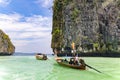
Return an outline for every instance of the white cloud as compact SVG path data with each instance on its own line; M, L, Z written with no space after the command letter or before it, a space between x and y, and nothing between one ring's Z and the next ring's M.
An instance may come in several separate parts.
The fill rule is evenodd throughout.
M42 4L42 7L48 8L52 7L53 0L37 0L36 3L40 5Z
M0 0L0 6L7 6L11 1L12 0Z
M16 48L16 52L44 52L49 53L50 50L51 52L50 44L51 46L51 37L52 23L51 25L52 21L52 18L50 17L44 17L40 15L34 15L30 17L25 17L19 14L15 13L13 14L8 14L10 15L4 14L0 14L0 29L1 29L7 34L8 34ZM45 50L48 49L47 51Z

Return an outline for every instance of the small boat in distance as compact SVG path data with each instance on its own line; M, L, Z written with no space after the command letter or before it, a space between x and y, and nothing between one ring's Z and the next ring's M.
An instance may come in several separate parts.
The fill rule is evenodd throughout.
M47 60L47 58L48 60L47 55L40 53L38 53L35 55L37 60Z
M65 61L64 60L64 59L59 58L55 60L57 61L56 62L60 65L72 68L76 69L85 70L86 68L86 66L82 64L78 65L69 64L69 62Z

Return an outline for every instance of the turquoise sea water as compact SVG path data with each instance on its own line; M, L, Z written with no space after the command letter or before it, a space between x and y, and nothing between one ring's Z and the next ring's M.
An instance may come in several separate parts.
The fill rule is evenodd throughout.
M84 59L86 63L99 70L104 73L101 74L91 69L87 68L88 69L83 71L79 70L73 69L65 67L59 65L55 62L54 57L48 57L49 59L45 61L36 60L35 57L36 56L0 56L0 80L120 80L120 58L102 58L94 57L96 58L90 57L86 58L86 57L81 58Z

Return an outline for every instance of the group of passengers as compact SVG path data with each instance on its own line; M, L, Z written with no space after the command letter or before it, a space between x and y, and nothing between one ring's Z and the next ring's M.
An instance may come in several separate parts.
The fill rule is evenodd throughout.
M72 65L79 65L83 64L81 65L85 64L84 61L85 60L80 59L77 57L73 57L69 59L71 60L69 61L66 59L63 61L66 62Z

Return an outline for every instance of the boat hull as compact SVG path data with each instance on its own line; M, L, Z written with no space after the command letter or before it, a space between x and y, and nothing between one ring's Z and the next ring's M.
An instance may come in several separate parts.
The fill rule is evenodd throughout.
M83 64L79 65L74 65L70 64L67 62L62 62L63 59L58 59L56 60L59 65L68 67L76 69L85 70L86 68L86 66L82 65Z
M36 55L36 59L39 60L47 60L47 56L45 59L43 55Z

